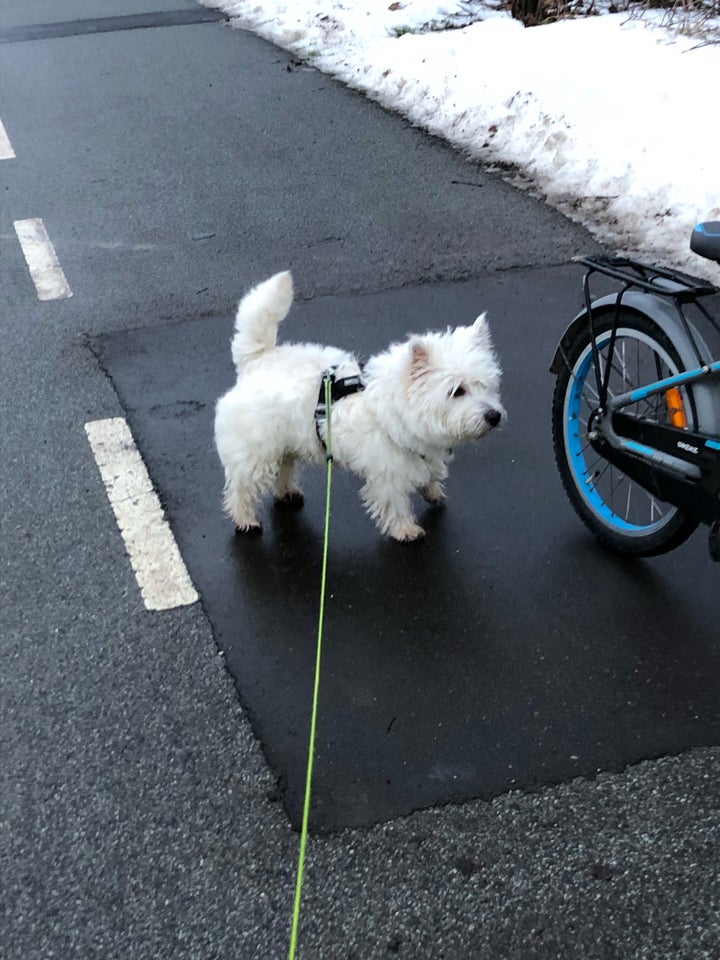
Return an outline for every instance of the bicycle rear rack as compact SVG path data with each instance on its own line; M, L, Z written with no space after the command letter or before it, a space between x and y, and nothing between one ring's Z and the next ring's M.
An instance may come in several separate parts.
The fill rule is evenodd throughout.
M649 264L622 256L577 256L572 261L587 267L583 281L583 288L587 314L592 334L592 350L600 409L606 408L611 363L606 364L606 370L602 372L596 340L596 330L590 291L590 277L596 272L623 282L622 289L616 293L614 325L611 334L608 352L612 357L624 294L630 290L637 289L672 300L686 334L693 347L699 366L703 363L702 356L683 310L686 305L693 305L719 334L720 324L699 301L703 297L720 294L720 288L709 282L674 269Z
M693 302L701 297L720 294L720 288L709 282L674 269L649 264L620 256L601 256L593 257L579 256L573 258L573 262L587 266L591 272L598 272L615 279L623 281L629 286L637 287L651 293L671 297L681 302Z

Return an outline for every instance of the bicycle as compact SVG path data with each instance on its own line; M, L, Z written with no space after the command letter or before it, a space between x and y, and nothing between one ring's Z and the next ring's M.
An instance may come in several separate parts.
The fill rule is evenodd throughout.
M623 257L575 257L586 269L583 281L585 307L571 322L559 342L550 369L557 376L552 407L553 444L556 462L566 492L576 513L604 546L628 556L645 557L660 555L681 545L702 524L709 526L710 557L720 562L720 362L697 328L698 321L709 337L720 332L720 321L706 308L705 298L720 295L720 287L678 271ZM696 225L689 246L697 254L720 264L720 221ZM616 292L593 299L590 280L599 273L623 284Z

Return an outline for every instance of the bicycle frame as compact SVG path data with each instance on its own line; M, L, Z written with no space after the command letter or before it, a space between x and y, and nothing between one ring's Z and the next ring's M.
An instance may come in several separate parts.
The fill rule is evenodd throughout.
M659 425L622 413L623 408L649 396L664 393L677 384L687 385L720 374L720 360L706 367L662 380L609 400L607 414L598 414L589 437L592 446L602 456L660 499L674 504L701 522L708 524L720 519L720 441L702 433L676 427Z

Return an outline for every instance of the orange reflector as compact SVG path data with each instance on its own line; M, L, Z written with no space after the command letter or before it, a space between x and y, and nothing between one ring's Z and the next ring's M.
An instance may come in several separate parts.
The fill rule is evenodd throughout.
M666 401L671 424L675 427L686 429L688 424L681 392L678 387L672 387L666 391Z

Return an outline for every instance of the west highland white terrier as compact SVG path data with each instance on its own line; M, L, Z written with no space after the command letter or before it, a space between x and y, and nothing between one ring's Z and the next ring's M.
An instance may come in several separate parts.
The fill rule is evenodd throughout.
M394 344L361 367L355 356L341 349L313 344L276 344L278 327L292 305L293 289L291 273L281 272L251 289L239 304L231 350L238 377L236 385L216 402L215 442L225 473L224 508L240 533L260 532L257 508L262 496L272 490L278 505L302 507L303 494L292 482L299 462L323 463L326 458L327 421L321 400L324 375L331 370L338 387L357 386L358 390L335 400L331 408L331 442L333 462L365 478L360 496L381 532L399 541L415 541L425 534L414 515L410 496L417 491L431 505L445 502L444 482L454 446L484 437L506 418L499 395L501 374L484 313L470 326L412 337L407 342Z

